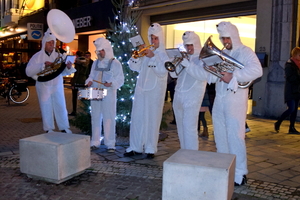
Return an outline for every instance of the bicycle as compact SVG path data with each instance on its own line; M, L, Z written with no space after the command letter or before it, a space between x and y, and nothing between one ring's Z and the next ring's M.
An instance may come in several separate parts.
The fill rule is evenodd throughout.
M0 95L5 98L7 98L7 102L10 106L10 101L14 102L12 103L20 104L25 102L29 97L30 92L27 86L28 79L20 79L18 80L14 77L2 77L4 78L0 78Z

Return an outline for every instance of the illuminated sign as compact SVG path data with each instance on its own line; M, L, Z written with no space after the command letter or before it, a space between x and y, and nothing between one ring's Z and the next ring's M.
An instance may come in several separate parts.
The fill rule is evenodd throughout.
M73 23L75 28L82 28L92 26L91 24L92 18L91 16L84 16L86 17L77 18L72 20Z
M25 4L27 8L32 9L35 3L35 0L28 0L24 2L26 3Z
M27 23L27 30L28 40L41 40L43 36L43 23Z

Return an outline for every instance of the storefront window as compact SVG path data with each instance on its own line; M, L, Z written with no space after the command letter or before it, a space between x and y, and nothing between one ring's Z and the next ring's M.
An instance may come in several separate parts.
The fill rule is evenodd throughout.
M235 25L236 25L239 30L240 37L243 44L250 47L253 50L255 50L256 26L256 15L252 15L250 16L244 16L218 19L193 22L185 23L181 23L163 26L166 36L166 48L178 48L182 46L182 36L185 31L194 31L199 35L202 46L208 38L208 37L212 35L212 41L218 48L222 49L223 47L219 39L218 33L216 29L216 24L222 21L229 21Z

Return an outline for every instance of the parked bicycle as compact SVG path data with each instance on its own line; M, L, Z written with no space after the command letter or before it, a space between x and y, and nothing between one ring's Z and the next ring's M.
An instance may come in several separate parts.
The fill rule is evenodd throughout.
M27 85L28 80L26 79L20 79L18 80L14 77L2 77L4 78L0 78L0 95L5 98L7 99L7 103L10 104L10 100L11 101L15 103L18 104L24 103L28 98L30 93L28 88Z

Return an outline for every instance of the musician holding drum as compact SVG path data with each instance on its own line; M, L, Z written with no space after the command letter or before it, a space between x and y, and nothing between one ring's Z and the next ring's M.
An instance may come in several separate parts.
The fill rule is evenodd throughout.
M104 134L104 143L107 147L107 151L111 153L115 151L116 134L115 131L116 124L115 120L116 114L117 89L121 87L124 83L124 78L122 66L118 60L114 58L113 50L110 43L107 39L103 38L98 38L93 42L96 48L97 60L94 61L88 79L84 82L87 86L98 91L106 90L106 96L102 99L103 98L97 99L91 99L92 132L91 145L92 149L100 147L100 138L102 130L102 122L103 120Z
M199 146L198 138L197 125L199 114L200 109L203 97L205 92L207 81L208 72L203 68L203 62L199 60L199 56L201 49L201 45L199 36L193 31L187 31L182 35L183 44L186 50L189 59L184 58L181 64L184 68L177 76L175 72L170 72L170 74L173 78L178 77L177 82L175 89L175 93L173 105L177 127L178 134L181 148L184 149L198 150Z
M216 95L212 112L212 116L215 140L217 149L217 152L223 153L236 154L235 182L235 186L245 185L247 181L246 174L248 173L247 164L247 158L245 140L245 124L247 108L248 94L248 88L240 87L239 84L245 82L250 82L262 76L262 67L255 53L248 47L242 44L237 27L229 22L220 22L217 26L217 30L219 34L219 38L225 48L222 52L229 56L226 60L230 60L230 58L236 59L238 62L243 64L243 68L234 70L233 72L221 72L222 77L217 77L212 74L211 73L207 83L216 82Z
M66 66L64 63L60 63L62 72L50 74L51 75L39 76L37 75L47 67L54 64L56 59L62 56L60 53L55 50L56 42L56 38L54 34L48 29L45 33L42 42L42 47L40 51L33 55L28 64L26 68L26 72L27 76L31 77L36 80L36 89L40 106L42 117L43 125L43 129L47 132L51 132L55 129L54 120L54 116L58 127L62 132L71 133L73 132L70 129L67 110L65 101L63 81L63 76L68 75L76 71L72 66L72 62L68 62ZM74 36L70 35L70 40L73 40Z
M136 71L140 74L136 85L132 110L131 114L130 137L130 146L126 150L123 156L133 156L138 153L146 153L148 158L154 158L154 155L157 151L157 146L159 134L159 130L161 121L167 82L167 71L164 66L165 62L169 61L165 48L163 28L157 23L153 23L148 30L148 37L149 43L153 45L153 49L145 49L144 55L146 56L134 58L135 56L131 57L129 61L129 67L134 71Z

